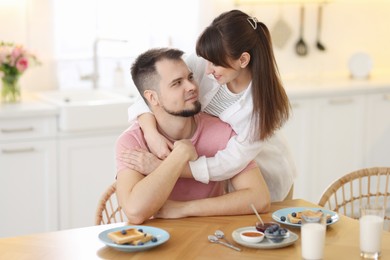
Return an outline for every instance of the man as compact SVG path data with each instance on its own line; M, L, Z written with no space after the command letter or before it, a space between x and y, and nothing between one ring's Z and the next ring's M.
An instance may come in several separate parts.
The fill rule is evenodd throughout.
M201 105L198 100L198 88L191 73L182 58L183 52L175 49L152 49L140 55L136 60L131 69L133 80L138 89L154 114L160 133L173 142L174 146L169 156L154 170L146 176L127 167L120 158L122 151L128 149L147 148L146 142L139 125L135 124L125 131L119 138L117 142L117 195L120 204L131 223L140 224L151 217L164 218L178 218L190 216L227 215L249 214L253 212L249 206L252 202L260 213L270 210L270 197L268 189L258 167L253 161L240 173L228 181L235 190L224 195L224 182L211 182L207 184L201 183L191 178L180 178L189 161L197 159L198 155L212 156L219 150L223 150L231 137L235 134L229 125L216 118L200 112Z

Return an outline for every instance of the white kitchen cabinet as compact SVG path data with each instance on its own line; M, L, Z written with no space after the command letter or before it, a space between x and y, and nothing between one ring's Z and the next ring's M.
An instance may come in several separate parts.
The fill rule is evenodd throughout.
M334 181L345 174L364 167L363 149L364 145L365 121L365 95L347 95L345 96L336 96L319 99L316 108L315 124L314 129L316 136L313 141L312 154L312 159L314 163L313 172L309 173L315 176L314 180L311 182L316 184L312 187L312 196L311 201L318 202L324 190Z
M363 155L365 124L365 95L334 95L323 97L307 97L301 98L297 97L290 100L293 110L292 117L283 129L288 140L296 163L298 176L295 181L294 194L294 198L302 198L317 203L322 193L334 180L348 172L363 167L364 162Z
M308 182L311 183L310 178L312 177L308 173L312 170L311 161L307 159L310 157L310 150L311 140L314 140L313 134L316 134L312 131L313 125L313 119L314 117L312 107L315 107L315 101L308 99L295 99L291 101L292 113L290 118L283 128L283 132L287 138L296 167L297 171L297 177L294 183L294 197L299 198L306 198L310 197L310 191L306 188Z
M73 135L59 138L59 154L60 210L60 225L61 229L81 227L94 225L95 214L98 202L102 194L109 185L115 181L116 172L115 163L115 143L120 134L124 129L115 131L100 133L83 134L77 136Z
M367 134L367 144L365 147L365 153L366 163L369 167L382 166L386 167L390 167L390 91L381 93L369 95L367 99L367 110L368 114L366 122Z
M0 119L0 206L1 210L0 217L0 237L13 236L25 234L57 230L58 226L57 176L56 145L56 120L55 116L33 117L32 116L16 118Z

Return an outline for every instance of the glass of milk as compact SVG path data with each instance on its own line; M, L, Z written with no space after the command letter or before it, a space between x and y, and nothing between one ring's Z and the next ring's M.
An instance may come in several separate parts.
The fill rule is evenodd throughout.
M360 224L360 243L361 257L371 259L377 259L381 254L381 244L383 228L384 220L384 216L385 210L383 205L373 204L369 204L361 207L360 212L361 213L359 222Z
M323 259L326 231L326 218L324 214L314 217L310 215L306 216L303 212L302 215L301 238L302 258L306 260Z

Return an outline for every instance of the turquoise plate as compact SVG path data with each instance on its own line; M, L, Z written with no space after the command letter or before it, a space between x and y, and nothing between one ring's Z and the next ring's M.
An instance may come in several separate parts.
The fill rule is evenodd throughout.
M162 229L157 228L148 226L121 226L123 227L118 227L106 230L100 233L98 237L102 242L108 246L120 251L131 252L141 251L148 250L152 248L156 247L164 243L169 240L170 236L168 232ZM121 245L114 242L108 237L108 233L125 229L130 229L128 228L142 229L144 233L148 233L152 235L157 238L157 241L155 242L150 241L145 243L144 245Z
M283 224L296 227L300 227L302 225L300 224L294 224L289 222L287 218L287 215L292 213L295 212L300 212L305 210L309 210L316 211L320 210L326 214L327 214L331 215L331 222L327 223L327 225L331 225L335 223L339 220L339 215L335 212L325 209L321 208L305 207L294 207L290 208L286 208L278 210L274 212L273 211L272 217L274 220L282 224ZM281 218L282 216L286 217L286 221L282 221Z

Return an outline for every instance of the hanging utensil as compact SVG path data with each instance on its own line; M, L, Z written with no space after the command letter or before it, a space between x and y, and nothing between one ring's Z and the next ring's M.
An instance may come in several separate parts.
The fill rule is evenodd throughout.
M287 23L283 17L282 6L282 4L280 4L279 9L279 16L276 22L271 29L272 42L277 48L282 49L286 44L290 38L292 34L292 30L288 23Z
M320 4L318 8L317 26L317 40L316 45L317 49L321 51L325 51L326 50L325 46L321 43L320 37L322 26L322 4Z
M302 4L300 12L300 34L298 42L296 44L295 48L296 52L299 56L303 56L307 55L308 51L308 47L304 40L303 41L304 21L304 7Z

